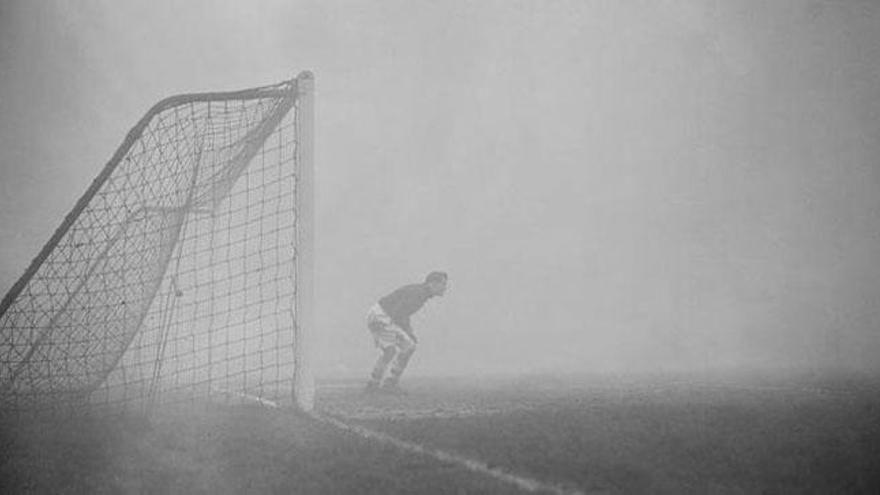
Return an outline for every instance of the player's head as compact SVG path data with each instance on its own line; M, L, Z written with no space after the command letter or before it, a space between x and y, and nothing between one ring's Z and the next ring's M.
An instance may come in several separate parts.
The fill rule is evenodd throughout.
M448 276L445 272L433 271L426 276L425 283L431 292L432 295L437 296L442 296L445 292L447 285Z

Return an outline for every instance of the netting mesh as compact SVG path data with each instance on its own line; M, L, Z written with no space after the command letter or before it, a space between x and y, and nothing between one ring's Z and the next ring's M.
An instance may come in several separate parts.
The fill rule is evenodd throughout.
M276 86L240 92L173 97L160 103L142 119L0 307L0 397L5 407L93 402L150 404L209 394L248 394L266 397L289 393L294 361L296 218L296 110L296 80Z

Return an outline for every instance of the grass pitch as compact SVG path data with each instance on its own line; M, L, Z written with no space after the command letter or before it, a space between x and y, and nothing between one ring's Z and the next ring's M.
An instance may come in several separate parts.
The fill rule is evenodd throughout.
M880 488L880 382L854 377L793 378L737 377L596 378L572 376L450 382L427 380L412 384L408 397L379 397L364 401L340 391L325 396L325 407L365 426L413 442L482 461L529 477L591 493L818 493L877 493Z
M411 379L406 384L408 396L365 395L359 383L336 382L319 389L318 406L323 412L347 423L433 450L480 461L486 466L576 492L597 493L876 493L880 483L880 387L876 381L860 378L714 380L535 376L487 380ZM198 404L145 417L84 414L74 417L31 416L3 422L0 440L0 493L325 493L518 493L522 489L455 464L406 451L288 410L249 405Z

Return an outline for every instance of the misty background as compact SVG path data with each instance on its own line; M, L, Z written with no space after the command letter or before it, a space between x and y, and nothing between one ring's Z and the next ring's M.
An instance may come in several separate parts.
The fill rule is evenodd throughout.
M451 374L490 372L852 368L879 370L880 335L880 6L870 1L429 1L0 1L0 288L5 294L143 114L161 98L180 93L231 90L277 83L308 69L316 74L316 267L317 373L365 375L376 355L364 323L365 312L379 297L436 269L449 271L450 287L446 297L430 301L413 321L421 343L408 374Z

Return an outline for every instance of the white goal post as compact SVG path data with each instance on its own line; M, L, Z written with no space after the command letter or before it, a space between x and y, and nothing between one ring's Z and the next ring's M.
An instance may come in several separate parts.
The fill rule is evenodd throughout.
M310 72L303 72L297 77L299 95L297 137L298 144L296 209L298 218L297 222L297 292L296 305L297 323L295 327L295 365L293 389L293 397L298 407L305 411L310 411L314 408L315 386L312 365L314 318L314 75Z

